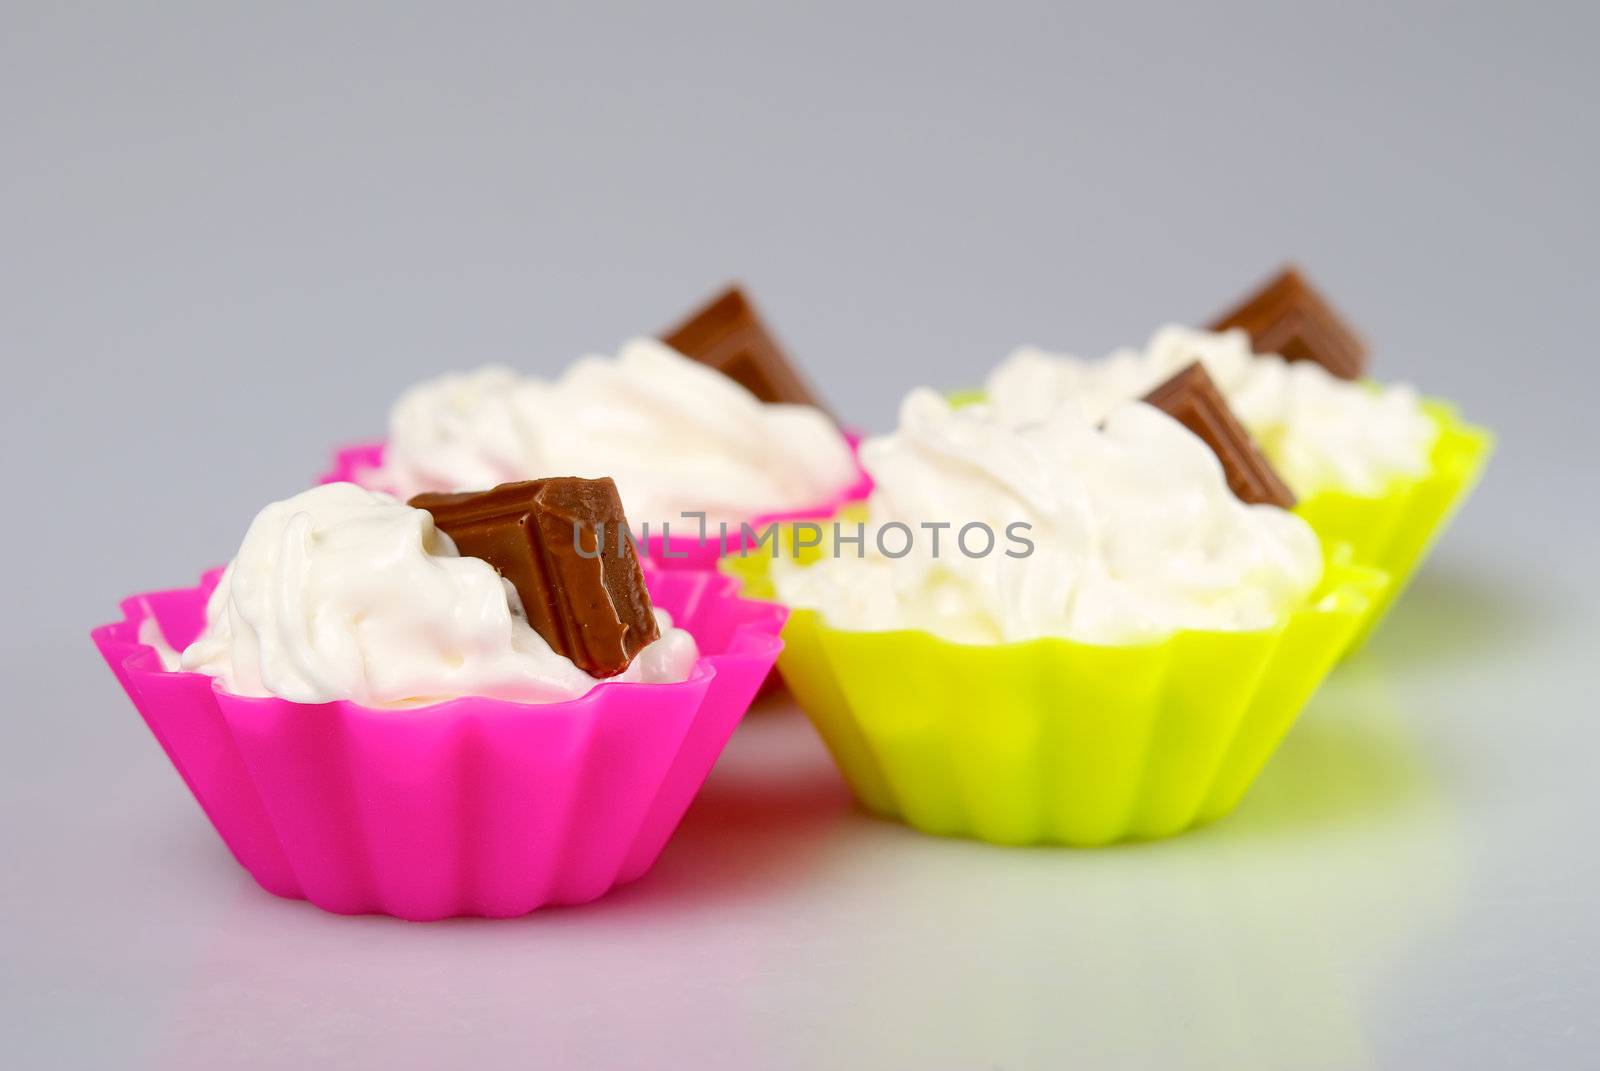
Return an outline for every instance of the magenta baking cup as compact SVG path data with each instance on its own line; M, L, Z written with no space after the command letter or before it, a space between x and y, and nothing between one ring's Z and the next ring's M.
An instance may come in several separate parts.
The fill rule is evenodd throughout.
M647 542L647 556L663 569L708 570L725 553L734 554L751 543L737 531L729 531L725 548L716 534L710 532L704 542L696 535L674 535L664 540L659 533L651 533ZM384 442L348 446L337 450L332 468L318 478L317 483L350 482L376 490L387 490L371 479L382 466ZM769 523L831 516L848 503L866 499L874 483L856 459L856 479L836 494L813 505L798 509L760 515L747 522L758 534ZM843 431L853 455L857 453L862 436L855 432Z
M169 643L180 650L199 634L220 569L205 574L197 587L136 595L122 602L123 620L93 630L92 639L234 857L266 891L342 914L386 914L417 921L459 916L517 917L545 905L586 903L649 871L777 657L786 610L735 596L735 581L719 575L645 567L652 599L695 637L702 653L689 679L673 684L601 683L580 699L546 705L467 697L413 709L375 709L348 702L313 704L230 695L209 675L164 670L155 649L138 641L141 625L152 616Z

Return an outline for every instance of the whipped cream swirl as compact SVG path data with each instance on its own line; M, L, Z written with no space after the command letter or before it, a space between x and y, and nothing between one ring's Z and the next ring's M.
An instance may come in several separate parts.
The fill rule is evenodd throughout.
M408 498L417 492L484 489L503 482L547 476L613 477L632 525L678 522L683 511L705 511L711 524L818 505L853 483L858 475L848 443L828 417L814 407L763 403L734 381L654 340L639 338L626 343L615 358L585 356L551 382L495 366L427 381L408 389L392 408L384 465L363 481Z
M528 702L548 702L580 697L599 682L552 649L527 622L516 589L485 560L461 556L449 536L435 528L430 513L345 482L320 486L266 507L257 515L208 602L205 630L181 655L181 668L220 678L228 692L248 696L274 696L306 704L348 700L374 707L413 706L460 696L481 696ZM657 610L662 637L645 648L618 680L659 683L686 680L698 656L694 639Z
M1254 355L1247 334L1240 328L1218 333L1167 325L1155 332L1144 350L1121 349L1095 362L1027 347L1017 350L988 376L986 394L1004 421L1026 424L1048 414L1062 399L1071 398L1094 420L1121 403L1138 398L1198 358L1239 418L1262 447L1280 475L1301 499L1329 489L1367 497L1381 495L1394 479L1426 475L1439 428L1422 410L1416 391L1405 385L1382 387L1339 379L1313 361L1289 362L1277 355Z
M868 533L893 522L914 528L949 523L937 554L930 539L918 538L904 558L886 557L870 533L861 556L851 547L806 567L783 558L775 563L774 582L783 601L820 611L836 627L866 630L920 629L960 642L988 643L1056 636L1105 645L1152 642L1180 629L1245 630L1272 626L1308 596L1322 576L1322 558L1317 538L1301 518L1272 506L1242 504L1228 489L1219 462L1204 443L1158 409L1133 401L1105 412L1103 429L1069 402L1042 419L1022 426L1000 420L988 404L954 409L937 393L919 388L903 401L898 432L862 444L862 462L877 483L869 505ZM991 553L969 558L953 538L963 526L980 521L1003 538ZM1002 537L1018 522L1025 523L1031 554Z

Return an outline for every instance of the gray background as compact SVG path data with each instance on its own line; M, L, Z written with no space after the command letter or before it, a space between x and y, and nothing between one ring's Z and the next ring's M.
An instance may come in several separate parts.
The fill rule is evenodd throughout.
M1599 1060L1596 815L1594 402L1596 9L1592 4L1054 5L590 5L537 11L530 5L56 5L0 5L0 352L11 523L4 525L6 714L0 756L0 1047L15 1067L419 1066L1032 1067L1579 1067ZM1376 372L1454 399L1503 437L1486 483L1371 649L1329 682L1237 816L1171 843L1095 852L1017 851L932 840L858 815L803 720L782 705L747 723L655 873L595 906L497 924L340 919L263 894L232 864L85 638L127 592L182 583L229 554L257 506L300 488L337 442L379 434L388 401L419 376L496 359L543 371L668 323L725 279L742 276L796 357L850 422L883 429L907 386L966 384L1022 340L1095 353L1171 319L1202 320L1287 256L1296 257L1377 344Z

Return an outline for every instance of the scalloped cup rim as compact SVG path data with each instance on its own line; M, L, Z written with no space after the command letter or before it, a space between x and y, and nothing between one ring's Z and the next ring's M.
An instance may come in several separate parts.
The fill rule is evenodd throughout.
M547 702L528 701L469 694L406 706L371 706L351 700L303 701L272 695L261 696L245 695L227 690L221 679L198 671L166 669L155 647L118 632L135 629L153 615L141 604L154 597L178 595L204 590L221 569L207 569L196 584L135 594L120 601L121 620L94 627L90 636L133 649L118 660L125 670L174 678L207 678L213 691L237 703L252 705L286 703L299 707L336 708L342 711L379 719L399 715L410 721L425 717L444 717L467 713L506 716L525 716L532 710L553 714L578 713L578 708L597 703L616 693L709 683L717 675L714 660L733 648L732 640L723 652L699 653L688 677L680 681L654 682L602 680L580 696ZM733 634L756 645L748 653L776 655L783 645L777 630L765 631L753 620L738 624ZM744 595L736 578L717 573L714 595L740 602L786 607Z
M1174 629L1154 638L1129 643L1095 642L1060 636L1044 636L1001 642L972 642L955 640L921 628L869 629L843 627L830 621L825 613L817 609L797 606L788 607L791 615L806 614L816 617L819 625L837 634L905 638L964 651L989 651L1013 654L1032 647L1041 650L1056 648L1084 651L1125 651L1154 650L1191 636L1262 637L1285 631L1293 617L1303 614L1363 613L1392 583L1390 575L1381 568L1350 560L1349 548L1342 545L1330 549L1325 556L1325 571L1316 588L1300 603L1287 609L1278 620L1269 625L1250 629ZM788 606L776 598L744 595L748 598L757 598L775 605Z

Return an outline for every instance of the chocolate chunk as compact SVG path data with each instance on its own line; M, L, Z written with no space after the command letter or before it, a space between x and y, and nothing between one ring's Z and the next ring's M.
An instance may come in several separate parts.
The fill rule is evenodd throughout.
M450 494L428 493L415 496L408 504L428 511L462 554L485 559L516 587L529 623L552 647L593 677L609 677L623 672L642 648L659 637L659 630L638 560L632 548L619 495L610 477L594 480L562 477L503 484L489 491Z
M1322 296L1292 266L1287 268L1210 326L1215 331L1241 327L1249 334L1253 349L1257 354L1276 353L1291 361L1309 360L1323 365L1330 373L1345 379L1359 378L1366 364L1367 350L1361 339Z
M1288 509L1295 505L1295 497L1273 469L1257 445L1234 415L1203 366L1197 360L1148 393L1143 400L1167 413L1204 441L1220 461L1229 487L1242 502L1254 504L1265 503Z
M741 384L763 402L820 406L818 399L788 360L740 288L732 285L661 339L676 351L713 368Z

